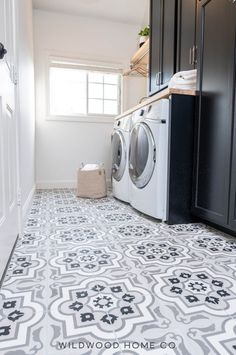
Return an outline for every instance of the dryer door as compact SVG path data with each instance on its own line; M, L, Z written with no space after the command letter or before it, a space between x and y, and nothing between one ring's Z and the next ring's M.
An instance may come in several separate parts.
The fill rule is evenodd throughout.
M142 122L136 124L133 129L131 133L130 143L129 160L129 171L130 177L133 183L140 189L146 186L150 180L152 176L154 169L156 161L156 148L154 139L151 131L147 124Z
M116 130L113 135L112 140L112 175L115 180L120 181L124 174L126 165L127 153L125 141L124 137L121 131L117 130Z

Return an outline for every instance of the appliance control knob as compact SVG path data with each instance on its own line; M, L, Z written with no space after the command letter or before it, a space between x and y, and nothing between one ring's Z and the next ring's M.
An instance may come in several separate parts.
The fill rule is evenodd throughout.
M143 116L145 111L143 110L145 109L141 109L140 114L140 116Z
M5 55L7 52L7 50L5 49L3 44L1 42L0 45L0 59L3 59Z

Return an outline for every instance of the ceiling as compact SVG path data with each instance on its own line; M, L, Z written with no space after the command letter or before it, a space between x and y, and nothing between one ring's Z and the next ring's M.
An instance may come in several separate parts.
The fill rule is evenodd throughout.
M107 20L115 21L132 24L138 25L142 26L148 24L149 6L149 0L33 0L33 5L35 9L57 12L81 16L100 18Z

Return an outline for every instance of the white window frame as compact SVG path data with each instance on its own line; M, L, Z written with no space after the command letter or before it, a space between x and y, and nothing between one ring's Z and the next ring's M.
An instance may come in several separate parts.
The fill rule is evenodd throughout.
M103 123L114 122L114 118L118 116L122 112L123 100L123 94L124 86L122 74L123 70L120 65L116 64L110 64L98 62L91 62L87 60L72 59L65 57L52 56L48 56L46 64L46 91L45 89L46 97L46 120L53 121L78 122ZM90 114L60 115L52 115L50 112L50 68L53 67L73 68L77 67L84 70L107 73L111 73L120 74L118 86L118 110L117 115L101 114ZM88 96L87 98L87 104L88 102ZM87 88L88 91L88 85Z

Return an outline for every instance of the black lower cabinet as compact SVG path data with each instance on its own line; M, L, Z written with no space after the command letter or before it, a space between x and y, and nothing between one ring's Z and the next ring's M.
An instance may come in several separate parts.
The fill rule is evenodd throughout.
M233 135L236 117L234 113L235 99L235 54L236 48L235 44L236 30L236 3L228 0L201 0L198 11L199 16L198 49L198 83L199 93L197 115L197 132L195 173L193 211L195 215L222 227L236 231L236 211L235 207L236 175L235 167L236 161L236 131Z
M169 151L168 188L168 193L167 224L176 224L193 222L194 220L191 214L192 184L193 171L194 127L195 96L182 95L172 94L170 100L170 112L169 135Z
M228 222L231 230L236 231L236 104L234 107L234 116L235 120L234 125L233 146L232 151L232 156L231 175L230 196L229 207L229 220ZM235 103L236 101L236 95L234 101ZM235 78L235 73L234 76Z

